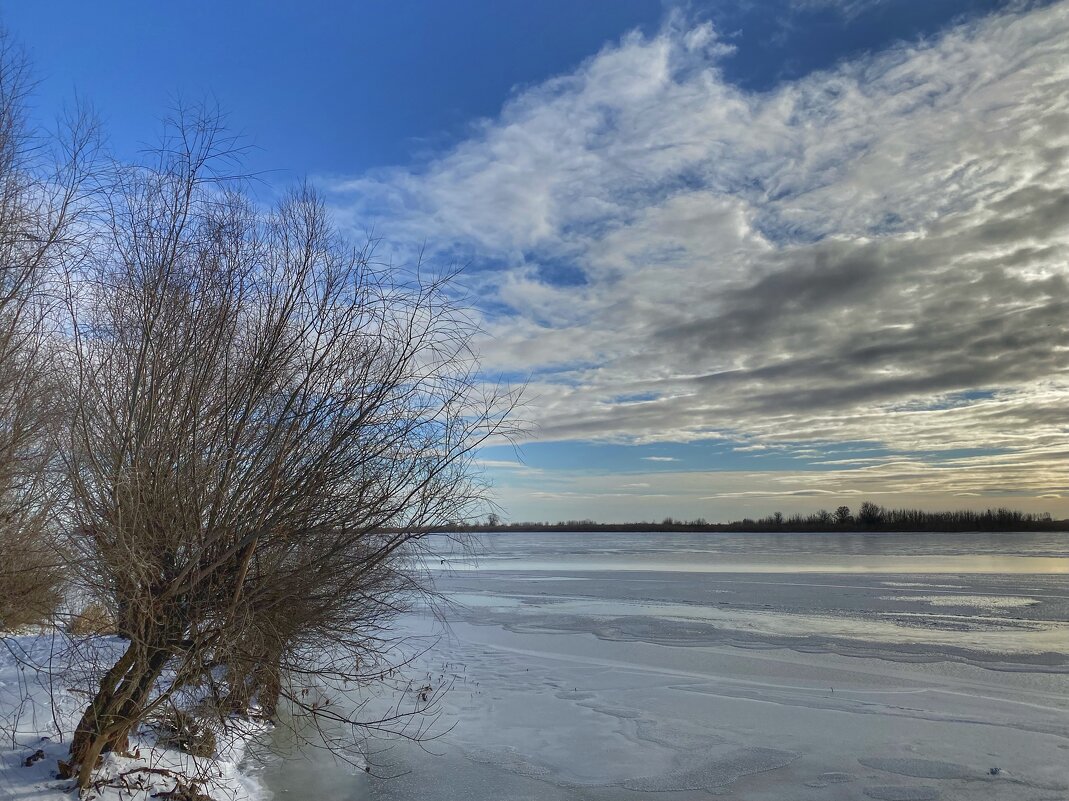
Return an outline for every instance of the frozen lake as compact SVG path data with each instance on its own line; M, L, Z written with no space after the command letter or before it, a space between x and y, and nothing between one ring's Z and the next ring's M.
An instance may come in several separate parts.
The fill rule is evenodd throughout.
M320 798L326 801L486 799L689 799L718 796L736 799L947 799L1057 799L1069 797L1069 539L1065 534L839 535L785 534L605 534L487 534L478 564L451 559L440 574L439 587L451 600L441 625L427 612L406 616L403 627L432 646L412 672L414 689L395 698L405 708L419 707L418 686L447 687L434 728L442 735L422 747L402 741L374 756L371 774L353 770L317 752L268 764L260 776L276 798Z

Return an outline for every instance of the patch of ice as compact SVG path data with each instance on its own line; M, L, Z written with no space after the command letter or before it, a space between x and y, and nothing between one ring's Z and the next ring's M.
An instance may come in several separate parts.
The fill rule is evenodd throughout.
M933 801L938 798L940 792L938 788L926 786L875 786L862 788L865 795L878 801Z
M822 774L815 779L806 783L807 787L819 789L823 789L835 784L849 783L855 780L855 777L851 774L839 772L828 772Z
M974 777L982 772L963 765L947 762L915 758L869 758L861 757L857 761L864 766L883 771L916 778L945 779L960 779Z
M534 763L521 754L514 747L507 747L496 749L476 748L467 750L465 756L470 760L477 763L486 764L508 772L534 778L545 778L551 776L551 771L544 766Z
M769 748L752 747L740 749L723 757L711 760L694 769L670 772L660 775L626 780L619 785L627 789L649 792L689 791L708 791L733 783L746 776L771 771L787 766L799 758L800 754Z
M594 693L579 691L561 691L555 694L555 697L561 700L583 701L590 700L596 697Z

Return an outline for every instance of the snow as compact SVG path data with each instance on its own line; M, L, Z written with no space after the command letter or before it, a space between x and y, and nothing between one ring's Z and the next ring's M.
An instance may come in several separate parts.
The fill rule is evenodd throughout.
M74 781L56 779L57 760L66 758L72 733L99 677L91 666L111 663L126 645L118 638L100 638L74 643L57 630L44 628L16 633L0 634L0 744L0 798L27 801L70 801ZM141 730L130 739L132 758L109 754L97 775L103 782L101 788L86 796L103 801L140 801L156 793L174 789L175 781L157 770L206 779L200 790L218 801L255 801L264 795L257 782L239 769L249 741L266 733L266 726L248 721L235 721L226 736L218 731L216 759L195 758L174 749L157 746L150 730ZM26 768L25 759L39 750L45 755Z
M961 606L992 610L1034 606L1040 603L1039 599L1024 597L1002 596L964 595L931 595L927 596L919 595L909 596L909 600L916 602L921 602L934 606ZM902 596L890 596L881 598L881 600L899 600Z

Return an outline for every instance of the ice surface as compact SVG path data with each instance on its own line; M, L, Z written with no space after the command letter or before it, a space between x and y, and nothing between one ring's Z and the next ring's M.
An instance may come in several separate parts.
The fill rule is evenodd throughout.
M1042 558L1048 573L970 572L967 558L959 571L901 571L911 554L938 558L942 570L973 542L962 535L876 535L837 539L819 536L575 535L485 537L496 556L492 567L443 575L439 587L462 604L447 611L448 625L442 630L430 614L411 614L403 624L413 637L440 637L416 669L435 676L455 671L438 724L444 735L424 749L405 742L375 757L373 775L351 775L330 762L274 763L262 775L278 798L321 798L325 801L491 799L543 801L687 801L718 797L750 801L986 801L1049 801L1069 797L1069 556L1065 539L1045 535L978 535L975 551L993 565L1017 558ZM830 560L832 546L875 568L889 558L895 570L817 574L807 568ZM711 563L726 556L765 570L671 572L679 557ZM648 569L589 569L593 559ZM987 602L1003 598L1037 600L1038 604ZM529 569L535 562L553 565L546 572Z
M841 784L854 781L855 777L851 774L839 772L828 772L821 774L812 781L806 783L807 787L822 789L832 785Z
M981 777L986 771L957 764L932 760L915 758L863 758L857 760L863 765L887 772L918 778L945 779L961 779L973 777Z
M865 795L878 801L932 801L940 796L939 788L927 786L874 786L864 788L863 791Z
M630 789L656 792L694 790L710 791L735 782L745 776L774 770L789 765L798 758L799 754L775 749L750 747L738 749L718 758L713 758L696 768L670 772L656 776L625 780L621 785Z

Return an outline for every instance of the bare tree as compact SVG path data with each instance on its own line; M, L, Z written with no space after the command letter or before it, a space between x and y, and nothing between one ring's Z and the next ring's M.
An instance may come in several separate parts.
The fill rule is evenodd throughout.
M857 522L863 526L874 527L879 525L883 520L885 516L885 510L877 504L869 501L862 502L857 515Z
M51 532L56 497L48 469L54 458L56 407L49 283L55 267L71 250L70 234L77 221L76 204L89 174L95 131L88 115L73 115L61 139L50 140L53 148L36 141L25 120L25 100L29 83L27 64L21 52L0 28L0 625L9 626L46 617L59 600L60 566Z
M354 248L333 231L321 199L307 186L292 192L269 214L259 213L230 175L236 153L212 114L178 113L155 164L119 171L107 202L106 239L88 271L72 277L72 345L68 351L70 440L64 450L72 500L71 548L76 551L83 579L113 609L129 647L108 671L79 723L64 770L86 788L101 753L125 748L130 730L184 688L201 687L242 711L255 701L270 709L281 695L309 713L328 714L292 688L316 680L370 681L381 674L389 620L420 587L419 557L433 531L470 520L486 508L472 461L475 447L504 432L513 399L505 392L483 390L470 340L476 330L439 280L375 265L369 247Z

